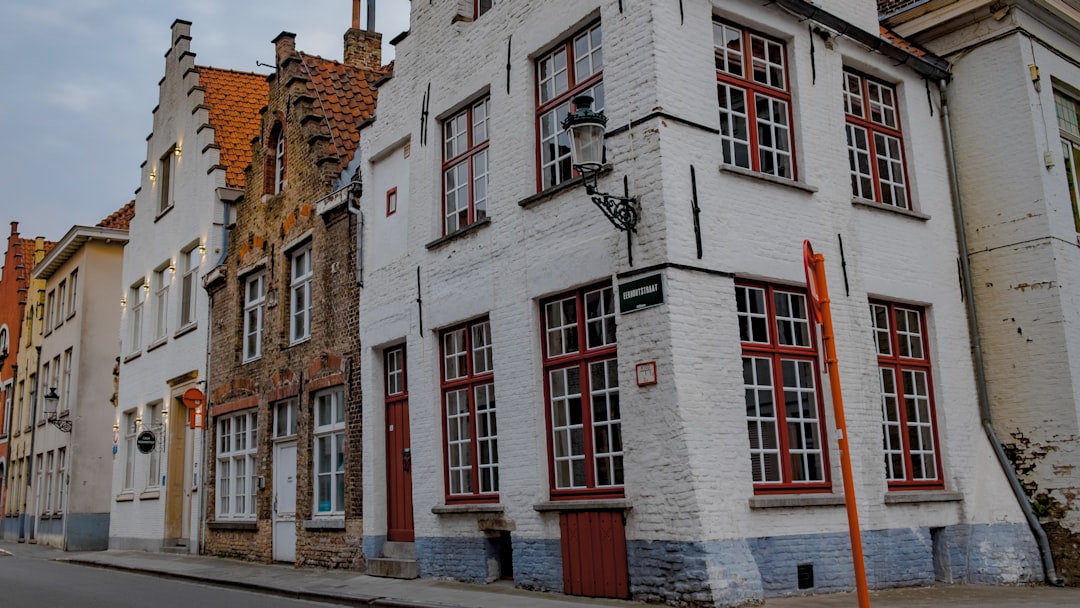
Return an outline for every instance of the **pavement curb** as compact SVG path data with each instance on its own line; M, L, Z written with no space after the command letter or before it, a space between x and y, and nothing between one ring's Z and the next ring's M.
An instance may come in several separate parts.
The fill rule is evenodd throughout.
M383 608L471 608L455 604L430 603L375 596L342 595L310 591L294 590L240 580L210 578L200 575L179 573L171 571L109 563L75 557L64 557L53 560L87 566L141 574L149 574L177 580L191 581L215 586L253 591L293 599L354 606L373 606ZM7 553L0 549L0 554Z

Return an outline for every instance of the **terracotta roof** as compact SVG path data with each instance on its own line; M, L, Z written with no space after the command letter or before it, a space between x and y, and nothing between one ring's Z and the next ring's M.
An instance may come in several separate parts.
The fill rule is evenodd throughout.
M376 71L354 67L316 56L300 53L304 65L310 77L307 87L316 99L315 108L321 109L331 126L331 144L341 158L341 167L349 166L359 143L359 124L374 113L376 101L376 90L373 84L385 75L384 69Z
M127 230L131 221L135 214L135 201L132 200L104 219L95 226L99 227L110 228L123 230Z
M268 86L265 75L201 66L195 66L199 73L199 82L204 91L204 102L209 108L209 121L214 130L214 141L219 147L219 162L226 167L226 187L235 188L244 188L244 170L251 161L251 140L258 135L260 126L259 109L267 104Z
M917 57L924 57L928 54L926 50L919 47L903 38L894 32L882 26L880 32L881 37L888 41L894 46L903 50Z

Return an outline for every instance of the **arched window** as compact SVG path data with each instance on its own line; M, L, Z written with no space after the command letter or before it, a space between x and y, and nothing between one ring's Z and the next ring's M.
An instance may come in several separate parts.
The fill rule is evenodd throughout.
M284 129L280 122L276 122L271 129L267 142L267 150L265 166L264 189L268 194L278 194L282 191L287 178L286 167L286 150Z
M7 326L0 327L0 357L6 357L10 353L9 334Z

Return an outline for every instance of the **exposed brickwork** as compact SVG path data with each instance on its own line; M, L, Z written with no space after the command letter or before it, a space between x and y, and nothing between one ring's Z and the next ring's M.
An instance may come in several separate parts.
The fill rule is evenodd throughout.
M297 394L298 398L296 565L332 568L362 568L361 427L361 388L356 359L359 347L358 306L359 291L356 281L356 220L343 202L317 213L315 204L337 189L358 145L357 124L374 111L375 90L372 85L383 74L377 53L347 48L346 57L371 64L346 65L297 52L293 35L285 32L275 39L278 71L268 78L269 93L247 171L245 196L236 208L236 225L231 234L226 265L209 285L213 316L210 381L211 405L237 412L236 398L259 409L259 440L256 474L266 480L256 497L257 531L211 529L206 540L207 553L264 561L272 560L273 456L271 403ZM316 390L344 388L346 412L344 525L313 519L313 403ZM313 261L311 338L290 344L290 251L310 242ZM255 269L268 274L261 359L242 364L243 280ZM267 195L265 184L273 184L270 136L278 120L284 130L287 163L286 184L279 194ZM346 35L346 42L370 46L378 35ZM207 518L214 520L215 489L210 481ZM216 464L213 454L208 464L209 479L214 480ZM209 433L216 435L212 418Z

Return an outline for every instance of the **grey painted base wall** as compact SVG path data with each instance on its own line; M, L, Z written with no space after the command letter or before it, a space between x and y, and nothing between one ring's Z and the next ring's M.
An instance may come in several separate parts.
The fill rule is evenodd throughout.
M26 524L26 518L22 516L9 516L3 518L0 527L0 538L7 540L17 540L24 532ZM33 526L33 518L30 518L30 526Z
M155 552L161 552L163 547L163 540L160 538L149 538L119 537L113 536L108 538L108 550L125 550Z
M804 535L692 542L629 540L627 546L632 599L688 606L735 606L758 601L765 597L849 591L856 587L848 534L812 534ZM935 583L1023 584L1042 581L1043 573L1038 548L1027 525L1022 524L989 524L928 528L924 527L866 531L862 534L868 584L873 589L926 585ZM487 537L467 538L417 538L416 549L422 577L449 578L469 582L490 581L494 546ZM563 587L560 540L512 538L514 581L520 587L561 592ZM799 589L799 566L813 569L813 585ZM365 549L381 541L365 538Z
M110 513L97 513L83 514L76 513L66 515L67 520L66 541L66 550L71 551L99 551L108 549L108 538L110 519Z

